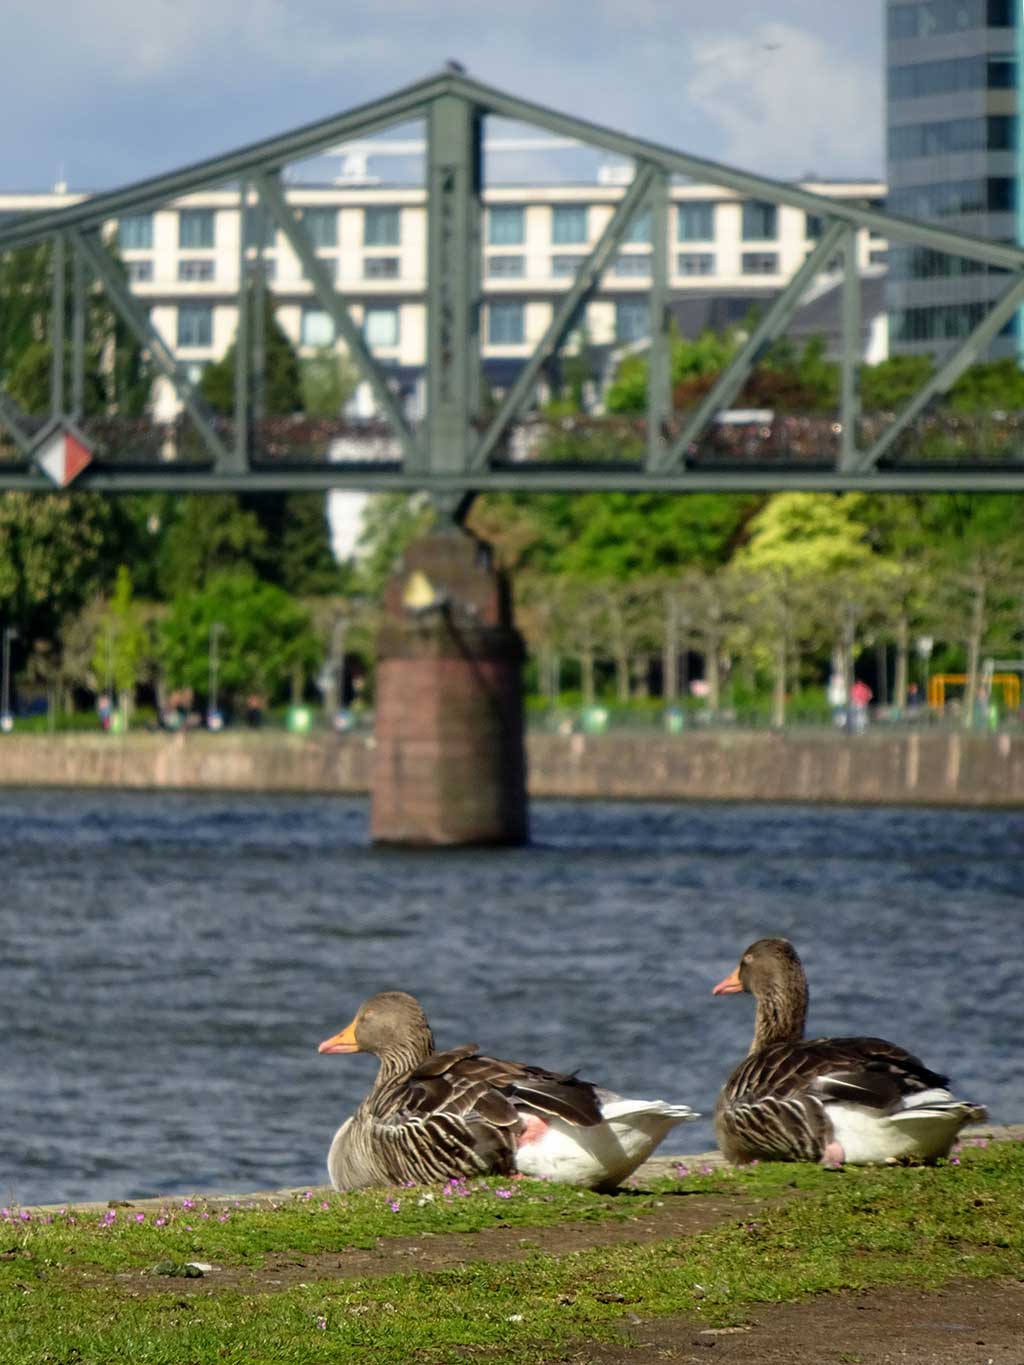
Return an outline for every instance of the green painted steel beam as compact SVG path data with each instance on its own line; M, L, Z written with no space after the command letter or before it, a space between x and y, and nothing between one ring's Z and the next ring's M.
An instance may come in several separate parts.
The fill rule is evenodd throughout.
M813 216L833 216L882 236L921 243L936 250L964 256L1017 270L1024 268L1024 249L923 223L819 195L791 183L774 180L690 154L527 101L461 75L457 78L458 89L488 112L541 127L554 134L572 138L631 159L642 160L676 174L762 200L801 208Z
M900 436L935 396L948 391L968 366L981 359L1002 327L1024 302L1024 275L1020 275L1005 291L970 335L947 357L929 380L914 394L897 415L894 421L870 449L860 456L854 472L861 473L874 469Z
M64 416L65 316L66 243L64 234L57 234L52 242L51 265L51 302L49 322L49 339L51 350L50 381L50 417L56 421Z
M718 411L729 406L742 387L757 360L769 343L783 331L795 312L803 295L816 276L825 266L842 241L847 229L842 222L831 222L816 245L807 255L784 289L776 297L744 343L687 420L664 458L664 468L682 467L690 446L697 442Z
M843 271L841 306L842 352L840 363L840 426L839 467L844 470L856 469L859 459L857 441L859 409L859 372L861 360L861 318L860 281L857 258L858 242L856 229L848 227L844 230L842 255Z
M8 431L21 453L26 456L30 453L33 443L22 427L13 401L0 389L0 424Z
M446 95L433 99L428 113L427 200L427 356L426 379L427 409L423 432L422 467L434 473L457 473L467 468L480 402L480 377L482 126L479 112L464 99Z
M501 438L531 395L541 368L562 344L580 310L596 289L605 266L622 241L630 222L649 191L655 175L654 168L639 165L633 179L591 251L583 261L573 283L554 306L550 322L537 346L518 376L471 458L471 469L484 469Z
M67 207L22 216L0 227L0 250L32 242L71 226L92 226L187 193L260 172L265 173L353 137L366 135L423 113L430 101L441 96L455 96L482 110L537 126L660 168L669 174L689 177L759 199L800 208L813 215L834 217L888 238L903 240L1014 270L1024 269L1024 248L988 240L819 195L788 182L778 181L685 153L517 97L463 75L446 73L425 79L384 98L293 131Z
M337 331L343 339L353 361L371 385L378 402L386 415L402 447L406 459L415 458L415 443L413 435L383 372L365 343L361 330L352 319L347 306L335 288L306 231L287 202L276 177L255 176L254 180L262 201L298 259L320 305L331 318Z
M245 474L220 473L184 464L117 469L94 464L75 480L75 490L103 492L266 492L347 490L412 493L420 490L451 503L467 492L671 492L884 491L888 492L957 491L1024 492L1024 466L911 466L843 473L831 468L716 469L705 467L648 475L641 466L624 471L621 466L568 465L563 470L550 467L491 469L463 475L425 475L405 472L398 468L345 470L343 465L327 464L320 468L282 469L258 467ZM54 484L42 475L23 468L7 468L0 464L0 490L54 492Z
M667 175L662 170L654 176L649 197L651 229L650 345L648 357L647 400L647 469L653 470L657 468L664 454L667 431L672 415L671 341L669 301L669 183Z
M249 184L243 180L239 187L238 200L238 247L237 264L238 282L235 348L234 419L235 427L233 447L230 453L232 466L236 470L247 470L250 439L250 387L251 381L250 342L250 298L246 227L248 216Z
M104 287L110 302L170 384L195 425L207 449L220 470L231 466L230 454L213 427L202 398L188 381L172 352L151 322L148 315L128 289L115 262L96 234L82 234L71 228L69 237L75 249L80 252Z
M150 208L179 196L262 173L271 173L294 161L309 158L351 138L364 137L421 115L431 97L450 92L452 76L438 75L424 79L393 94L299 128L85 200L79 204L21 215L0 226L0 251L36 241L71 226L86 230L128 213Z

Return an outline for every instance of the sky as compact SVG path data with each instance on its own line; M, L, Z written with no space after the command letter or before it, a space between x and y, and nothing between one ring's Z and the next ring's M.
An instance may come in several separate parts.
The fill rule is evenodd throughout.
M511 93L685 151L778 178L880 176L884 169L882 138L883 0L559 0L247 0L6 0L4 24L5 71L0 87L0 190L46 190L61 178L78 190L106 190L203 159L379 98L442 69L448 58L461 62L470 76Z

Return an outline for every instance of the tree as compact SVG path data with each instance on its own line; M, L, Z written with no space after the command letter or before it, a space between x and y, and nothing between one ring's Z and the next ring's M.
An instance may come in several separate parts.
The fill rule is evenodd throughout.
M219 682L224 694L233 698L253 690L270 695L276 692L295 669L311 669L319 660L319 651L308 613L280 588L260 580L250 571L240 570L214 575L200 592L188 592L174 599L160 629L160 657L170 685L208 692L210 631L214 624L224 627L219 639Z
M24 411L35 414L47 412L51 404L53 251L50 242L4 254L0 261L0 382ZM154 371L137 339L108 301L103 289L89 288L85 295L85 342L83 402L85 416L140 416L150 402ZM64 403L69 407L72 367L72 271L65 271L64 314L65 357L64 372ZM109 247L121 272L115 249Z
M303 411L310 417L337 418L354 393L359 381L359 374L351 360L333 349L325 347L318 349L315 355L300 361L300 380Z
M122 564L118 570L113 595L99 622L99 632L93 655L92 672L98 678L109 678L116 691L126 724L140 674L140 668L147 651L148 635L144 613L133 599L132 577L128 568Z
M162 592L167 597L179 597L190 591L203 589L212 577L248 564L261 566L266 553L267 535L255 512L245 509L234 494L200 494L182 498L174 505L171 523L165 534L161 551L158 577Z
M263 325L264 347L263 384L260 396L262 413L267 416L286 416L302 410L303 398L299 359L296 350L276 319L274 299L268 291L263 293ZM200 384L201 391L208 404L217 414L232 415L235 408L235 385L237 336L223 357L205 368ZM250 288L249 297L250 316L257 305L255 291Z
M366 505L358 545L361 552L358 562L358 582L361 591L374 598L380 596L407 545L426 532L436 519L435 507L426 496L417 494L386 493L372 497Z

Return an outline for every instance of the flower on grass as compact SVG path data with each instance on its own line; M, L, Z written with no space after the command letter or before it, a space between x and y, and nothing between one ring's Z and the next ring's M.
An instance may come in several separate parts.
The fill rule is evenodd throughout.
M329 1205L328 1201L322 1201L320 1205L321 1210L329 1210Z
M189 1211L195 1207L195 1201L191 1199L187 1198L182 1201L182 1208Z
M316 1318L316 1329L322 1331L326 1330L327 1324L327 1320L325 1316L321 1315Z
M145 1214L141 1212L135 1214L134 1219L135 1222L140 1224L145 1222Z
M684 1178L688 1177L690 1173L689 1169L685 1164L677 1163L675 1168L676 1174L678 1178Z
M495 1195L500 1198L505 1199L512 1198L514 1193L511 1189L499 1188L494 1191Z
M953 1166L958 1166L961 1164L959 1156L951 1156L949 1159L949 1164Z
M400 1200L396 1199L390 1201L389 1207L391 1211L397 1213L400 1209L401 1205Z
M160 1227L165 1226L168 1220L166 1217L158 1217L155 1221L155 1226Z

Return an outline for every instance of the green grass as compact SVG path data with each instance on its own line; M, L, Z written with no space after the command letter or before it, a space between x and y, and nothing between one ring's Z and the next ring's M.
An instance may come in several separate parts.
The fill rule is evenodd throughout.
M223 1361L310 1365L371 1359L380 1363L490 1358L532 1362L572 1343L614 1338L625 1315L685 1314L710 1326L740 1322L751 1305L798 1299L804 1295L889 1283L932 1287L959 1276L1024 1276L1024 1145L1000 1144L964 1151L961 1164L928 1169L847 1170L836 1174L805 1166L764 1166L745 1172L658 1182L650 1194L610 1198L524 1182L505 1200L490 1190L420 1203L424 1190L396 1191L397 1212L380 1193L330 1201L328 1210L289 1205L271 1210L232 1210L223 1224L214 1215L190 1241L182 1223L134 1224L104 1228L63 1219L0 1229L0 1362L88 1365L117 1361L138 1365L180 1365ZM644 1217L683 1194L743 1195L735 1217L698 1236L494 1263L472 1260L473 1239L466 1235L466 1264L458 1269L357 1279L313 1279L273 1293L217 1289L215 1277L153 1294L138 1272L163 1259L201 1259L257 1267L266 1251L299 1254L374 1243L378 1236L475 1229L510 1222L527 1229L581 1218ZM767 1199L751 1217L749 1199Z

